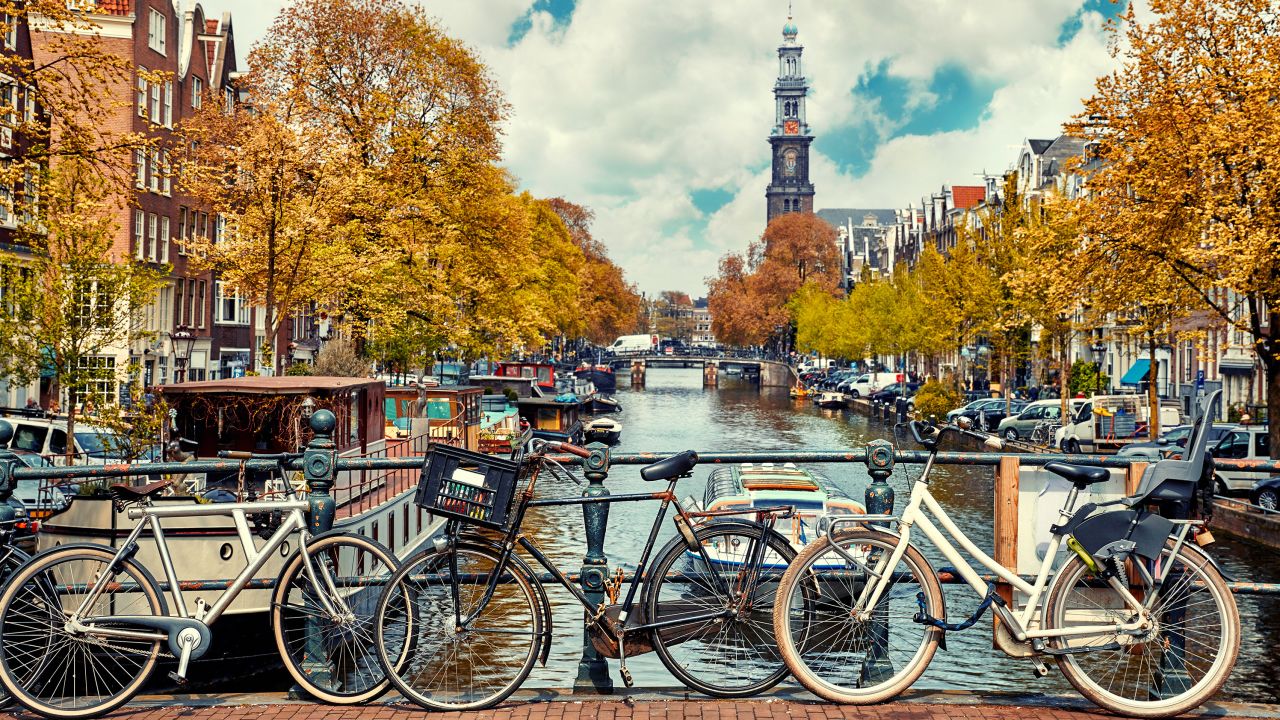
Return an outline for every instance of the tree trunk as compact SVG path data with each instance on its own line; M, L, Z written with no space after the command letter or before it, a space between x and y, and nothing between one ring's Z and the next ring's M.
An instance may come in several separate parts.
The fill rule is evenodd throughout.
M1270 444L1270 458L1280 458L1280 356L1272 356L1268 357L1264 355L1263 360L1266 375L1268 431ZM1273 331L1280 332L1274 325Z
M1068 376L1069 360L1069 342L1065 337L1060 343L1059 389L1061 401L1061 424L1068 425L1070 405Z
M1153 442L1159 437L1160 431L1160 401L1158 391L1158 365L1156 359L1156 346L1154 340L1154 333L1149 338L1149 362L1148 385L1149 418L1148 429L1149 440Z
M77 403L78 399L76 389L74 385L68 388L67 431L67 435L65 451L65 458L68 465L74 465L75 443L75 426L77 411Z

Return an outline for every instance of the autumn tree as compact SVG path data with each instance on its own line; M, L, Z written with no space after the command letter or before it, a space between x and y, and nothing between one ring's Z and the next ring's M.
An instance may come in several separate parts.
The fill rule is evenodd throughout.
M641 312L641 298L634 286L626 282L623 270L610 260L605 245L591 235L591 225L595 217L590 210L562 198L553 198L546 201L564 223L573 242L583 252L584 262L579 273L579 296L575 307L585 324L583 336L596 344L603 345L611 343L616 337L640 330L648 330L637 326L637 319Z
M667 290L661 292L653 302L652 313L655 318L655 332L664 337L687 341L692 339L694 325L692 316L693 302L686 292Z
M1280 418L1280 306L1280 153L1280 106L1275 101L1275 86L1280 73L1280 26L1275 23L1276 6L1269 0L1154 0L1141 20L1130 5L1116 29L1117 70L1099 79L1074 130L1093 133L1099 166L1087 179L1089 194L1082 224L1083 237L1113 264L1115 274L1140 281L1153 264L1165 269L1164 277L1195 294L1201 306L1216 314L1222 324L1247 334L1265 371L1269 418ZM1280 422L1271 422L1271 453L1280 453Z
M6 257L0 265L5 312L0 312L0 376L31 383L45 369L52 377L55 394L66 393L67 436L74 437L77 416L83 401L102 406L117 399L96 394L99 387L113 387L128 369L113 364L118 350L145 336L145 313L162 285L164 272L128 257L116 256L112 243L116 228L112 219L113 204L94 162L63 157L41 175L41 233L28 232L25 239L32 252L28 259ZM68 441L66 452L70 461L75 446Z

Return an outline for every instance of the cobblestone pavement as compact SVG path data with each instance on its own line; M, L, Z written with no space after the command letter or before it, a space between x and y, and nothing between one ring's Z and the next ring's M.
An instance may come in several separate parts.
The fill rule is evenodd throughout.
M341 707L290 701L281 694L169 696L145 697L107 717L135 720L396 720L411 718L431 718L441 720L698 720L838 720L860 718L875 720L991 719L1028 720L1070 720L1107 715L1078 698L1006 695L983 695L960 692L912 692L892 703L862 707L834 705L815 701L808 695L781 693L754 700L685 699L684 693L643 692L631 695L579 696L547 692L521 694L492 710L470 713L426 713L415 706L392 702L351 707ZM1191 717L1267 718L1280 720L1280 706L1236 703L1210 703ZM29 713L17 712L0 717L31 718Z

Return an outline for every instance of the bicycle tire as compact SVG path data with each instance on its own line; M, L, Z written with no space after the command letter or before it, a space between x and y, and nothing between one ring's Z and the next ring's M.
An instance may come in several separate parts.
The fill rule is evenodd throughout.
M11 546L5 546L0 555L0 587L3 587L19 568L31 558L28 554ZM13 698L0 683L0 712L14 705Z
M374 625L382 584L367 584L388 581L399 565L391 551L383 545L360 535L343 533L315 538L305 546L314 572L325 572L332 584L318 587L312 583L303 563L302 548L293 554L281 574L272 597L272 626L278 650L290 675L309 694L319 700L336 705L363 703L380 697L391 685L382 671L374 644ZM316 596L320 591L329 596L329 602L351 611L336 617L326 612ZM323 658L308 658L308 652L323 651ZM343 597L341 588L356 588ZM337 589L339 597L333 598L333 589Z
M1240 622L1235 601L1216 567L1198 547L1185 545L1173 556L1171 543L1164 546L1157 566L1171 568L1156 609L1161 611L1155 628L1143 638L1111 634L1050 639L1051 648L1060 649L1090 645L1120 644L1120 648L1057 656L1060 671L1081 694L1102 708L1130 717L1161 718L1179 715L1200 705L1214 695L1227 680L1239 652ZM1123 620L1130 614L1114 589L1099 585L1082 559L1073 556L1059 572L1045 606L1046 629L1068 628L1073 620L1097 624L1100 618ZM1141 572L1128 570L1129 582L1136 598L1146 598L1152 587ZM1108 664L1121 669L1120 681L1099 679ZM1178 669L1187 676L1181 680Z
M543 640L543 609L530 578L517 563L508 562L491 598L474 621L459 631L454 613L469 614L483 596L502 553L465 539L442 551L430 547L406 560L390 581L379 603L374 630L380 663L391 682L404 697L426 709L468 711L492 708L518 689L531 672ZM412 609L404 622L397 622L391 609L405 604ZM483 638L484 653L474 653L469 650L476 637ZM458 609L453 602L453 579L457 579ZM467 658L483 657L483 665L469 664ZM456 558L457 576L451 572L450 558Z
M894 548L902 541L897 535L873 529L855 529L813 542L798 555L783 575L774 612L775 633L787 668L807 690L828 701L849 704L873 704L891 699L912 685L927 668L937 648L942 631L912 621L919 608L917 595L922 593L926 609L933 617L945 618L945 603L935 570L915 547L908 544L897 567L885 568ZM855 558L870 558L878 575L889 579L891 586L883 590L869 620L858 620L854 615L867 575L840 553L837 547Z
M59 547L39 555L19 570L0 594L0 633L6 640L0 644L0 682L18 703L44 717L64 719L94 717L111 711L131 700L155 669L162 641L118 638L90 642L65 630L64 607L79 606L83 596L60 591L64 588L94 587L90 583L109 582L114 589L103 591L94 606L105 611L85 613L86 622L96 615L164 615L168 614L157 584L144 567L129 559L118 562L114 572L108 572L117 550L83 545ZM91 681L96 693L77 700L80 688L88 689ZM94 664L107 668L102 671L90 671Z
M655 562L646 591L647 622L675 620L683 614L705 614L716 609L732 609L742 594L747 597L746 612L738 613L723 622L704 621L694 624L652 630L651 639L654 650L667 669L687 687L715 697L747 697L772 688L789 673L779 653L773 631L772 613L778 578L761 583L762 572L779 576L796 554L786 537L758 523L728 520L708 523L695 528L695 539L720 559L728 552L730 565L742 562L763 537L768 549L759 568L739 568L736 575L725 580L749 583L744 592L735 593L733 587L723 588L707 570L705 561L679 536L666 546ZM682 567L681 577L672 577L672 569Z

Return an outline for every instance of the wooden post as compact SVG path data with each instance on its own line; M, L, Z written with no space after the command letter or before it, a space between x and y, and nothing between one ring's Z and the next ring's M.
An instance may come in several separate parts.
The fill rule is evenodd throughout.
M1143 474L1148 464L1144 462L1133 462L1128 466L1126 478L1125 494L1129 496L1136 494L1138 488Z
M718 387L718 363L714 360L707 360L704 365L704 388L714 388Z
M1016 456L1003 456L996 470L994 493L994 546L993 559L1012 571L1017 572L1017 561L1019 514L1019 492L1020 466ZM997 592L1007 603L1012 604L1013 588L1006 583L997 583ZM993 630L998 633L999 618L993 616L994 621ZM993 636L993 644L999 650L1000 646Z

